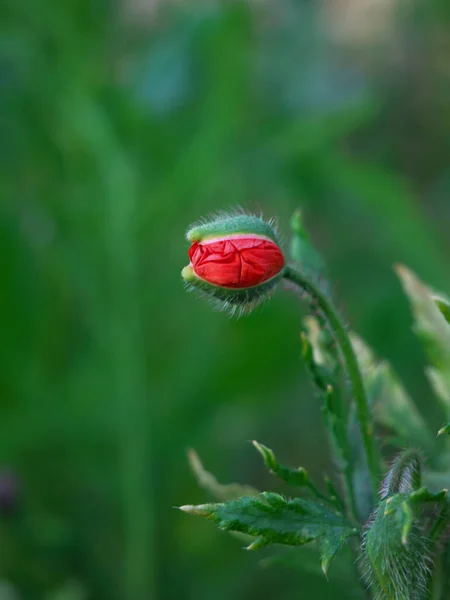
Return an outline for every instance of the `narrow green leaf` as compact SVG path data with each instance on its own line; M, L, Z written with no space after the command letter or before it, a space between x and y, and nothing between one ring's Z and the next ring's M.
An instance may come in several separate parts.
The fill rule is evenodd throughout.
M312 243L306 230L303 225L303 217L301 211L297 210L294 214L291 220L291 226L293 233L291 241L291 256L301 267L313 273L322 273L326 267L323 259Z
M251 442L262 456L266 466L270 471L273 474L281 478L282 480L291 485L301 487L308 487L310 480L308 473L304 468L300 467L296 469L289 468L279 464L272 450L256 441Z
M187 454L190 466L200 486L208 492L215 498L222 501L232 500L247 496L254 496L260 493L253 487L236 483L224 484L219 483L213 474L205 470L203 465L197 453L193 449L189 449Z
M396 270L403 287L410 301L415 319L414 329L425 345L431 365L426 371L432 386L446 413L450 416L450 326L441 310L436 303L431 290L422 283L413 272L402 265L397 265Z
M339 513L326 505L299 498L289 500L277 494L265 492L259 497L245 497L235 501L224 503L179 507L183 511L210 519L221 529L227 531L236 531L251 535L257 539L247 549L255 549L274 544L283 544L293 546L300 546L316 541L320 547L322 568L325 572L333 557L349 537L358 535L358 531Z

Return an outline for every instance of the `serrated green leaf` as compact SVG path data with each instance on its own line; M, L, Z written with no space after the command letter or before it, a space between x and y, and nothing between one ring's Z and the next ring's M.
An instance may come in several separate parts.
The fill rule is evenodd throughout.
M316 541L320 547L322 567L325 572L336 553L349 537L358 535L358 531L339 513L326 505L299 498L289 500L278 494L265 492L259 497L245 497L232 502L179 507L183 511L210 519L221 529L227 531L236 531L251 535L257 539L247 548L254 549L274 544L283 544L293 546L300 546Z
M431 366L427 368L426 372L432 386L446 413L450 415L450 326L441 310L436 303L431 290L420 281L412 271L402 265L397 265L396 270L405 292L410 301L415 319L414 330L424 342Z
M266 466L270 471L273 474L281 478L282 480L291 485L301 487L307 487L310 482L309 476L307 472L304 468L300 467L296 469L289 468L279 464L272 450L254 440L253 444L263 458Z
M203 465L197 453L193 449L189 449L187 454L190 466L200 486L212 495L215 499L225 501L232 500L247 496L254 496L261 493L253 487L236 483L224 484L219 483L213 474L205 470Z
M330 497L328 497L321 493L311 480L307 471L302 466L295 469L287 467L279 464L272 450L254 440L253 444L261 455L266 466L272 474L278 477L290 485L308 489L313 495L322 500L334 504L339 508L341 508L340 500L336 492Z
M369 399L376 421L394 432L398 436L401 446L415 444L431 452L435 447L433 436L418 410L389 363L385 361L378 361L370 347L358 335L352 334L350 338L359 362Z

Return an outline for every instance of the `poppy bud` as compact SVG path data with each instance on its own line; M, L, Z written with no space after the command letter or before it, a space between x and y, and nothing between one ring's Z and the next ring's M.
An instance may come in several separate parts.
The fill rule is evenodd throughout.
M259 303L282 277L285 261L273 225L256 216L243 214L232 216L222 216L208 223L192 227L187 234L187 238L192 244L188 252L191 263L182 270L182 276L189 285L219 300L226 306L231 306L233 310L251 307Z

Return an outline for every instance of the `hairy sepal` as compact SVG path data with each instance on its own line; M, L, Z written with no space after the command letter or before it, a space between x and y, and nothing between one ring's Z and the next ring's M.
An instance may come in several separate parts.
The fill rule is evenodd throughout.
M265 221L262 217L255 215L243 213L228 212L224 212L195 224L190 227L186 235L188 241L193 242L201 242L216 238L237 235L239 234L246 235L250 234L262 236L270 239L280 246L280 241L277 229L274 220Z
M271 297L276 286L283 276L283 270L274 277L256 286L244 288L230 288L214 285L197 276L192 267L189 265L182 270L182 276L189 291L195 291L210 300L216 309L228 312L232 315L240 315L249 313L263 302Z
M430 545L421 528L419 518L413 518L406 539L404 530L406 515L404 509L406 497L398 498L398 505L389 507L388 499L381 501L368 524L363 540L363 565L364 577L371 588L376 594L376 600L421 600L425 592L430 571L431 559Z

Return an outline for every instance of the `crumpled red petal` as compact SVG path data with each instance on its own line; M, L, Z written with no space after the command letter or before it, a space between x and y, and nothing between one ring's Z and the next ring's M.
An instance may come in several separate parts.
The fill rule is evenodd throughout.
M197 276L215 285L232 288L244 288L254 286L264 282L278 274L284 266L284 257L279 247L272 241L267 239L249 236L241 238L235 237L202 244L198 242L193 243L188 252L192 266Z

